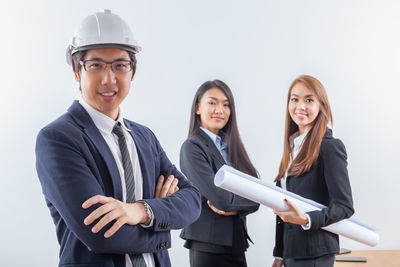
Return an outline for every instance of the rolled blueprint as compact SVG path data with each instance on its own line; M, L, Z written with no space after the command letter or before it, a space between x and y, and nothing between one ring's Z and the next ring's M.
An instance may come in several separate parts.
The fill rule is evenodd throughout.
M315 210L320 210L327 207L326 206L300 196L291 192L285 190L271 183L267 183L239 171L229 166L223 165L216 174L214 181L215 185L233 193L279 211L286 211L290 209L284 202L285 198L292 202L297 208L303 212L307 212ZM345 219L321 228L328 231L354 240L370 246L376 246L379 240L379 235L374 229L351 218L349 219Z

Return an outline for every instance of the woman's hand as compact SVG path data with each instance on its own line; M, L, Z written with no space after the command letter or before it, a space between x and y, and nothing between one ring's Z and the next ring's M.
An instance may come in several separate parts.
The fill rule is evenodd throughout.
M233 211L227 212L220 210L213 206L209 200L207 200L207 203L210 208L216 213L220 215L227 216L237 215L238 213L237 211Z
M283 261L280 259L275 259L272 265L272 267L282 267Z
M290 209L289 211L282 212L275 210L274 209L274 214L276 214L278 216L285 222L301 225L305 225L308 223L308 219L306 215L297 209L289 200L285 199L285 203L287 204Z

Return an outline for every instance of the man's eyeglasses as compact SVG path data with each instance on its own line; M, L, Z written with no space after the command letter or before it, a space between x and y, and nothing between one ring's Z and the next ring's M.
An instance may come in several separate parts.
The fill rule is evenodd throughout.
M97 60L90 60L80 61L80 65L84 66L85 71L95 73L104 72L102 71L106 70L108 64L112 65L111 66L111 70L115 73L126 73L131 71L133 65L132 61L128 60L118 60L110 62L107 62L99 59Z

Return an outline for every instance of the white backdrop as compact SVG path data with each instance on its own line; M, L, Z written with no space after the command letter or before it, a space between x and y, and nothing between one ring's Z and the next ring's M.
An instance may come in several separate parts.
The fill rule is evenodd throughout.
M262 0L258 1L209 0L197 1L160 0L148 1L18 1L2 1L1 30L1 87L2 103L0 141L1 148L0 165L1 180L0 193L1 230L0 243L1 266L56 266L58 262L58 245L53 224L43 198L35 169L34 147L36 135L43 126L62 114L79 94L71 69L65 62L65 50L75 28L84 17L100 9L109 8L127 21L143 50L138 56L138 67L131 93L122 106L127 117L150 127L156 134L171 160L179 166L179 148L187 136L190 106L196 89L206 80L220 78L231 87L236 100L239 126L244 143L263 180L272 181L276 174L282 151L285 104L288 87L293 79L302 74L310 74L320 79L327 89L334 116L334 135L342 139L348 151L349 170L356 213L354 217L380 230L381 240L376 249L400 249L399 230L399 171L400 31L400 2L395 0L283 1ZM248 229L255 244L249 248L247 255L249 267L270 266L274 241L274 217L270 209L261 207L258 212L248 217ZM179 231L173 231L172 249L169 250L173 266L188 266L188 251L182 247L183 241L178 237ZM342 237L340 246L352 249L371 249L363 245Z

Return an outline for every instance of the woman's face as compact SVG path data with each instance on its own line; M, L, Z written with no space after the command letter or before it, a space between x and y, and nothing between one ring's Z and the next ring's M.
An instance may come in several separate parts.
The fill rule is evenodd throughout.
M201 98L196 108L196 114L200 116L201 126L206 129L218 135L219 131L224 128L228 121L231 113L229 100L225 94L221 89L215 87L206 91Z
M320 109L319 107L320 105L314 92L309 89L302 83L297 83L292 89L290 96L288 107L289 113L292 119L297 125L299 128L300 135L312 128L315 119L319 113Z

